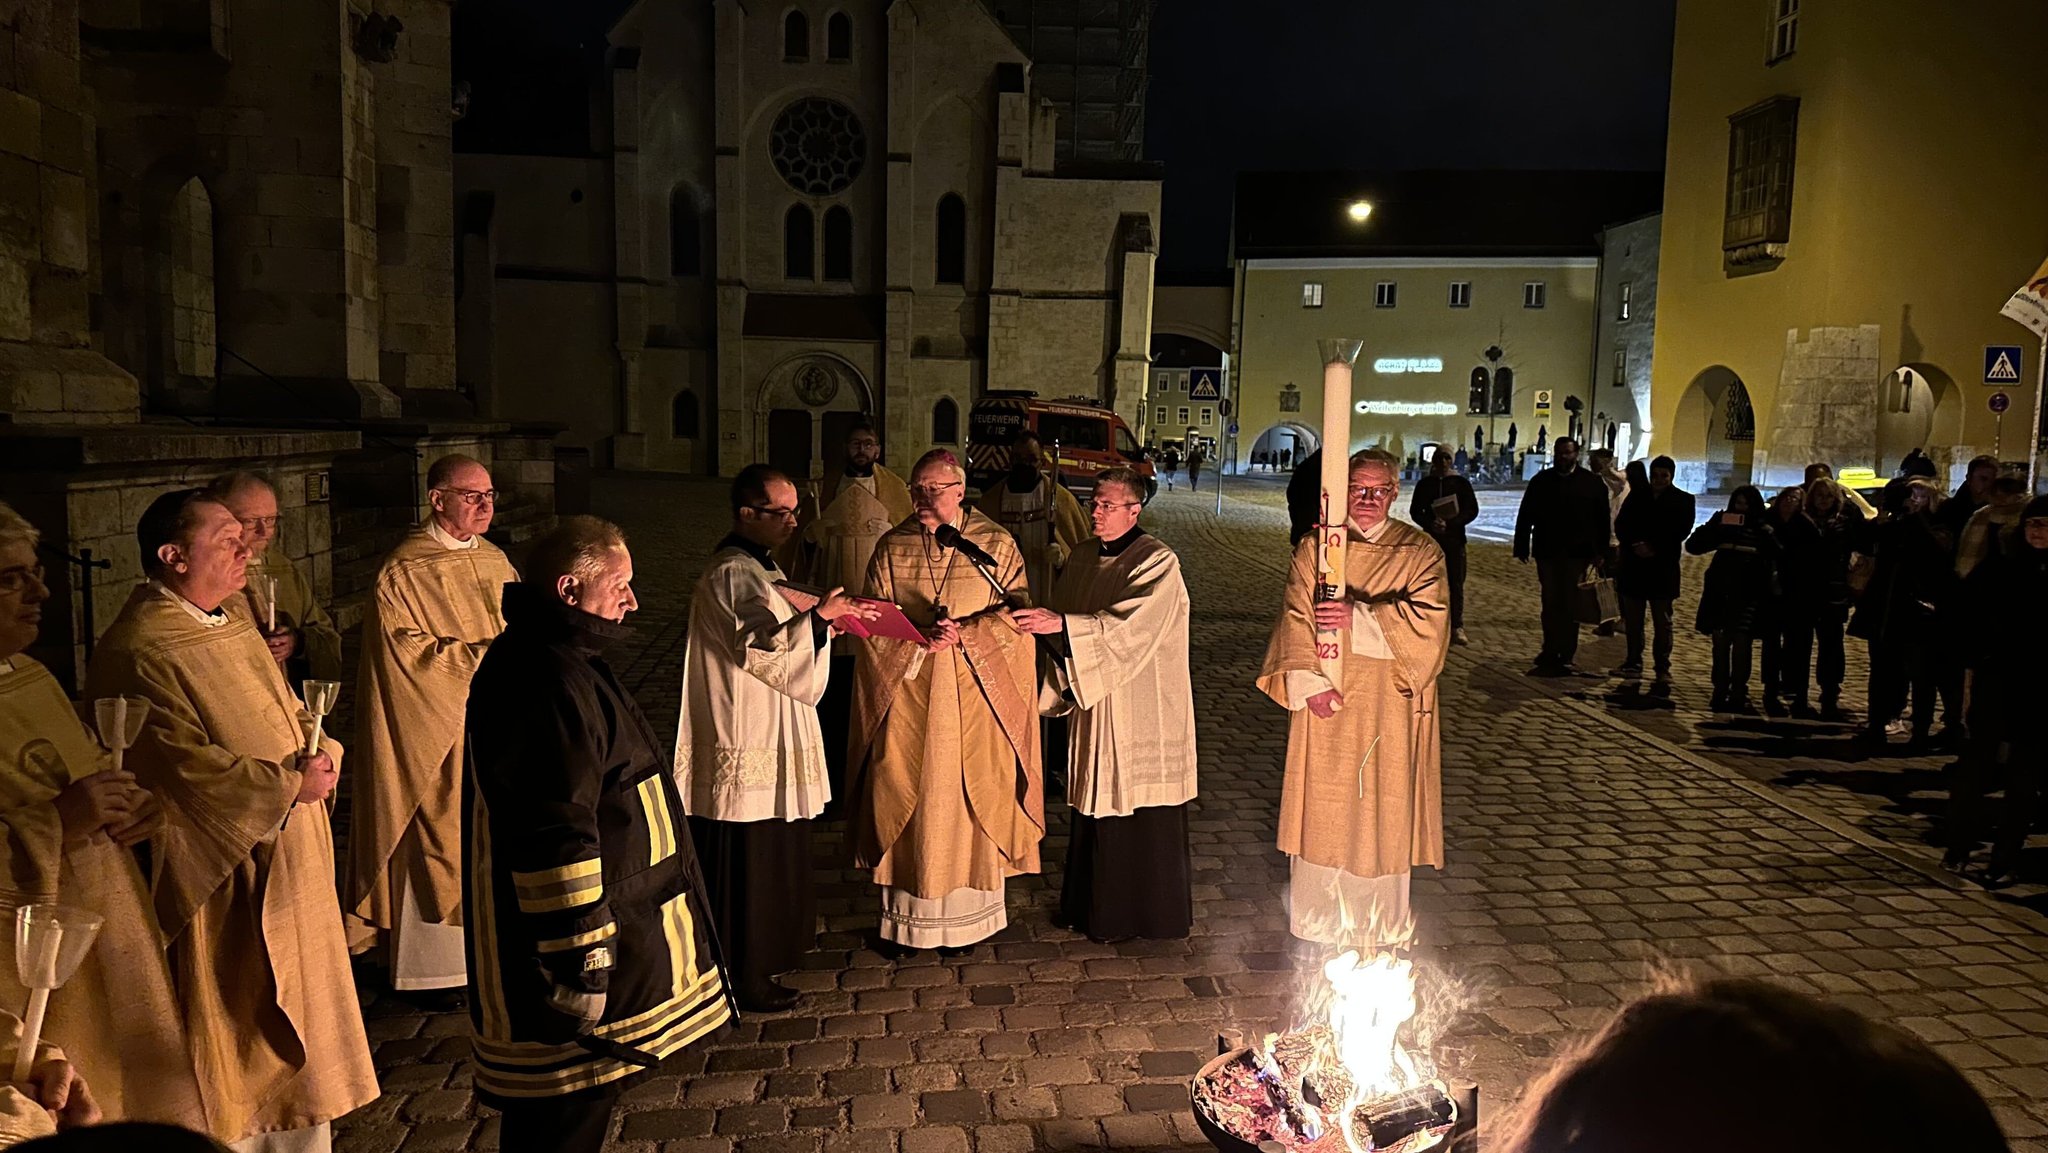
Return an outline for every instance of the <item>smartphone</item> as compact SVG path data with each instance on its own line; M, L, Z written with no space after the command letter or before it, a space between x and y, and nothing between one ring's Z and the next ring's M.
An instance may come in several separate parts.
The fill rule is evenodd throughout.
M1745 523L1745 518L1744 514L1724 511L1721 518L1724 525L1739 527Z

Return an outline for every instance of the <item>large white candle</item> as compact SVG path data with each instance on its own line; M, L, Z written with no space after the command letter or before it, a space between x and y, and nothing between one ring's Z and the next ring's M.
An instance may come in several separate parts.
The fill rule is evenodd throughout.
M1362 340L1346 338L1325 338L1318 343L1324 365L1323 392L1321 483L1318 564L1319 587L1316 600L1335 599L1343 594L1346 570L1344 557L1348 515L1348 484L1353 394L1353 366L1362 349ZM1342 686L1342 635L1340 631L1318 632L1317 647L1325 675L1340 691Z

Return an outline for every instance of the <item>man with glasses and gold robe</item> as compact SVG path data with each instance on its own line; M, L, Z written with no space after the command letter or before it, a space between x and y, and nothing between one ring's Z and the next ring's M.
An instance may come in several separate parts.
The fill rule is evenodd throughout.
M1443 864L1437 679L1443 667L1450 635L1447 570L1441 549L1427 534L1388 515L1399 490L1399 461L1386 451L1369 448L1350 457L1344 574L1337 598L1317 601L1319 536L1313 533L1297 544L1280 619L1273 630L1257 687L1291 712L1277 846L1291 858L1290 929L1298 939L1375 951L1403 943L1412 931L1408 881L1412 866ZM1318 651L1318 630L1336 633L1339 665L1331 670Z
M455 1008L467 979L463 947L459 787L462 769L465 710L471 678L489 645L505 627L501 604L504 586L519 579L503 551L483 538L493 519L497 495L487 468L469 456L451 455L434 462L427 476L431 514L392 551L378 573L365 626L356 705L358 722L346 899L352 950L363 953L383 942L393 990L423 994L431 1008Z
M310 582L277 544L281 517L276 489L266 478L254 472L236 471L217 478L206 490L209 496L226 506L242 525L244 542L250 550L249 585L243 590L274 659L284 668L287 682L296 689L304 679L339 681L342 675L342 638L334 621L315 596Z
M850 835L857 867L870 868L882 892L881 937L885 953L933 948L958 956L1006 926L1005 878L1040 871L1039 842L1044 832L1035 646L1017 627L1009 609L1030 604L1024 562L1010 536L985 515L962 507L966 473L953 453L936 449L920 459L910 478L915 515L880 539L869 565L865 595L894 602L923 634L923 642L870 636L859 659L850 768L852 803ZM987 557L988 580L977 570L970 549Z

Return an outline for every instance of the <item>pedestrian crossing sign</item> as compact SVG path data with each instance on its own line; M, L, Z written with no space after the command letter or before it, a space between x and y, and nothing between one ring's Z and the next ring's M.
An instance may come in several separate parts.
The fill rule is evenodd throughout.
M1199 368L1191 371L1190 397L1197 401L1205 400L1214 401L1220 399L1220 384L1221 370L1217 368Z
M2022 351L2021 346L1986 346L1984 361L1984 383L1989 385L2016 384L2021 381Z

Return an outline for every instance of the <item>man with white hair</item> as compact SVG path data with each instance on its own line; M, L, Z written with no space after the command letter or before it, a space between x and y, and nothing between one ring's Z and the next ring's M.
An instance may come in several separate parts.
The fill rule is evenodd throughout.
M161 853L166 843L164 812L131 771L117 770L48 669L24 652L35 640L50 593L37 552L38 530L4 503L0 503L0 911L10 922L20 906L62 901L94 910L105 919L94 947L49 1007L43 1034L67 1045L71 1058L91 1073L92 1089L84 1093L117 1119L158 1121L205 1129L205 1116L145 876L134 853L139 846ZM30 996L12 965L0 966L0 1007L20 1008ZM6 1029L19 1024L0 1016L0 1052L12 1053Z
M802 612L776 588L784 578L772 555L795 531L799 497L788 476L759 463L742 469L731 485L732 530L721 542L692 594L674 767L708 885L712 910L744 1010L778 1012L793 1006L797 993L774 982L775 975L792 970L815 943L816 907L813 890L812 823L832 798L818 708L834 672L829 641L836 622L849 615L868 620L876 615L835 586Z
M1090 508L1097 534L1079 545L1053 589L1049 607L1016 610L1017 622L1053 652L1053 674L1041 695L1041 709L1070 717L1068 800L1074 811L1060 908L1066 925L1099 941L1185 938L1192 923L1187 807L1197 791L1196 748L1189 657L1189 598L1175 551L1139 527L1145 485L1132 469L1114 468L1097 474Z
M1009 610L1030 604L1024 561L1009 535L985 515L962 507L966 475L953 453L935 449L921 458L910 476L915 516L880 539L870 562L865 595L894 602L923 633L923 642L877 637L867 639L859 664L849 768L853 794L850 832L857 867L871 868L881 890L884 952L934 948L958 956L1006 926L1005 878L1037 872L1044 826L1035 647L1021 635Z
M1410 932L1409 873L1415 865L1443 865L1437 681L1445 660L1449 635L1447 574L1442 551L1427 534L1387 516L1399 489L1398 462L1383 450L1367 449L1350 457L1345 571L1339 596L1318 601L1318 539L1313 535L1297 545L1282 616L1274 628L1257 686L1291 713L1277 846L1291 858L1290 928L1297 938L1344 947L1382 949L1405 942ZM1318 647L1318 631L1339 633L1340 685L1332 681Z
M503 628L502 589L518 577L502 551L485 539L498 499L488 469L469 456L451 455L434 462L427 475L430 515L395 548L378 572L364 632L357 698L359 769L352 795L349 876L343 907L349 918L352 950L360 954L384 943L393 990L426 994L430 1008L455 1008L466 980L460 912L461 895L460 816L456 796L462 761L464 709L470 681L485 651Z
M663 743L603 655L630 631L623 619L638 608L631 555L616 524L574 515L536 543L527 558L527 579L504 587L506 629L482 658L466 698L467 769L463 777L464 922L469 943L475 1086L480 1099L503 1112L502 1153L599 1153L618 1095L660 1062L720 1027L731 1015L694 849Z
M306 679L337 681L342 677L342 638L331 616L319 603L308 580L277 545L281 517L276 489L266 478L254 472L236 471L217 478L207 488L208 495L225 505L243 526L243 538L251 553L248 585L244 590L273 657L285 668L288 682L295 685Z

